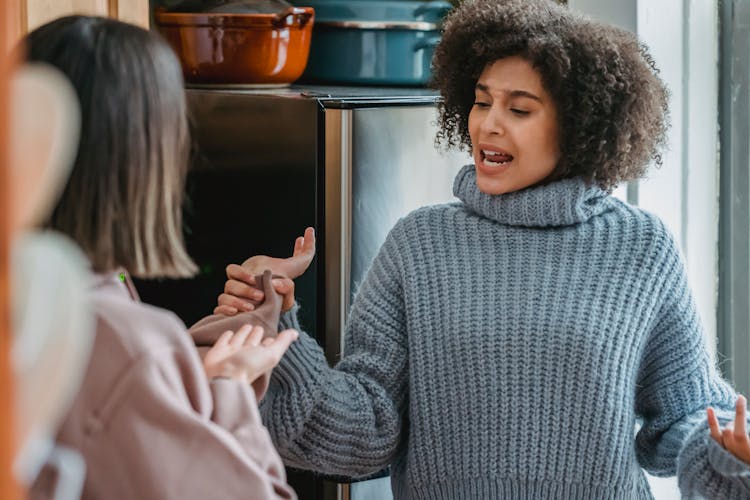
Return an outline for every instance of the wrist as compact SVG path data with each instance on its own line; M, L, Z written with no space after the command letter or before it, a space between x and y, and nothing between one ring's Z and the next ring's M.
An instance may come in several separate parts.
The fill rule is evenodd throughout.
M221 365L204 365L204 370L209 380L220 379L231 379L235 378L232 375L231 370L229 370L225 367Z

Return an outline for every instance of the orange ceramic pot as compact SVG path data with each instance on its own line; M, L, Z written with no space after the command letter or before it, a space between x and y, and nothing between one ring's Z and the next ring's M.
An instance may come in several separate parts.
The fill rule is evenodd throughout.
M162 11L155 12L155 20L159 30L179 56L186 81L203 84L280 84L291 83L301 76L307 63L315 11L308 7L291 7L282 12L275 14L176 13Z

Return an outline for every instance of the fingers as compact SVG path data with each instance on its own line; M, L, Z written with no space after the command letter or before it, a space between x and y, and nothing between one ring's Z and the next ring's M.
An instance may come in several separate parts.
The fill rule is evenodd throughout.
M231 280L236 280L245 283L249 285L255 285L256 283L254 275L241 266L236 264L231 264L227 266L226 271L227 277Z
M260 344L255 346L247 345L237 352L232 357L236 363L240 363L243 367L243 372L247 382L252 383L257 379L274 368L278 363L291 344L298 336L297 330L284 330L274 338L263 339Z
M294 341L298 338L299 334L296 330L290 329L278 333L278 334L273 340L273 342L265 346L270 351L274 354L276 361L273 366L275 366Z
M734 430L732 424L728 424L722 431L722 444L728 451L733 452L736 447L734 437Z
M734 433L733 437L735 442L740 445L746 446L750 440L748 438L746 427L746 400L744 396L740 395L736 402L736 411L734 425Z
M243 346L246 340L250 334L254 326L247 324L239 328L229 343L230 346L236 348Z
M302 257L311 261L315 253L315 249L316 241L314 229L312 227L308 227L305 231L304 236L299 238L295 242L295 251L292 257Z
M710 433L713 439L723 446L723 438L719 423L715 413L714 409L709 407L707 410L708 426L709 424Z
M312 227L309 227L305 230L303 243L302 248L303 253L310 254L314 255L315 251L316 241L315 232Z
M245 299L241 299L232 295L222 293L218 298L218 306L224 306L235 309L235 313L239 311L252 311L256 307L252 303Z
M224 347L228 345L234 334L235 333L229 330L221 334L221 335L217 341L215 342L214 347Z
M253 327L250 333L245 341L243 345L248 346L254 347L259 345L263 339L264 332L264 328L258 325Z
M295 286L293 280L286 278L275 278L271 280L271 281L276 292L283 295L294 292Z
M303 236L296 238L294 248L293 257L309 257L311 260L314 255L316 242L315 233L313 227L307 227Z
M272 282L277 293L283 296L281 309L284 313L289 310L294 306L295 300L294 294L295 288L295 284L291 279L285 278L273 279Z
M262 301L264 297L264 292L241 281L230 279L225 284L224 293L240 298L244 298L257 301Z
M315 255L315 237L313 228L307 228L303 240L300 245L298 239L295 243L295 248L293 256L284 260L284 267L286 271L285 275L290 278L295 278L303 274L310 264Z
M238 310L234 307L220 305L216 307L215 307L212 314L219 315L232 316L238 313Z
M293 292L292 294L288 294L283 296L282 304L281 306L281 310L282 312L286 312L292 309L295 303L295 300Z

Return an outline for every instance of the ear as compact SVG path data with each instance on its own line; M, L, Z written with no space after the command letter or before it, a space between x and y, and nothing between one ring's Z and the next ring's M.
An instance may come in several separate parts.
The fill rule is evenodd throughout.
M51 66L35 64L21 66L11 81L10 132L11 227L13 232L36 225L48 217L65 185L77 151L80 123L80 115L75 91L65 77Z

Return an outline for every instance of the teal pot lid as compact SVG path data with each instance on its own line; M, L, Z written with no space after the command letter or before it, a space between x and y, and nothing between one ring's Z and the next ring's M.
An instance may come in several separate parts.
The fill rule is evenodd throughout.
M315 9L316 23L345 22L418 23L440 23L445 16L453 7L449 2L441 0L426 1L422 0L291 0L292 5L303 7L311 7Z

